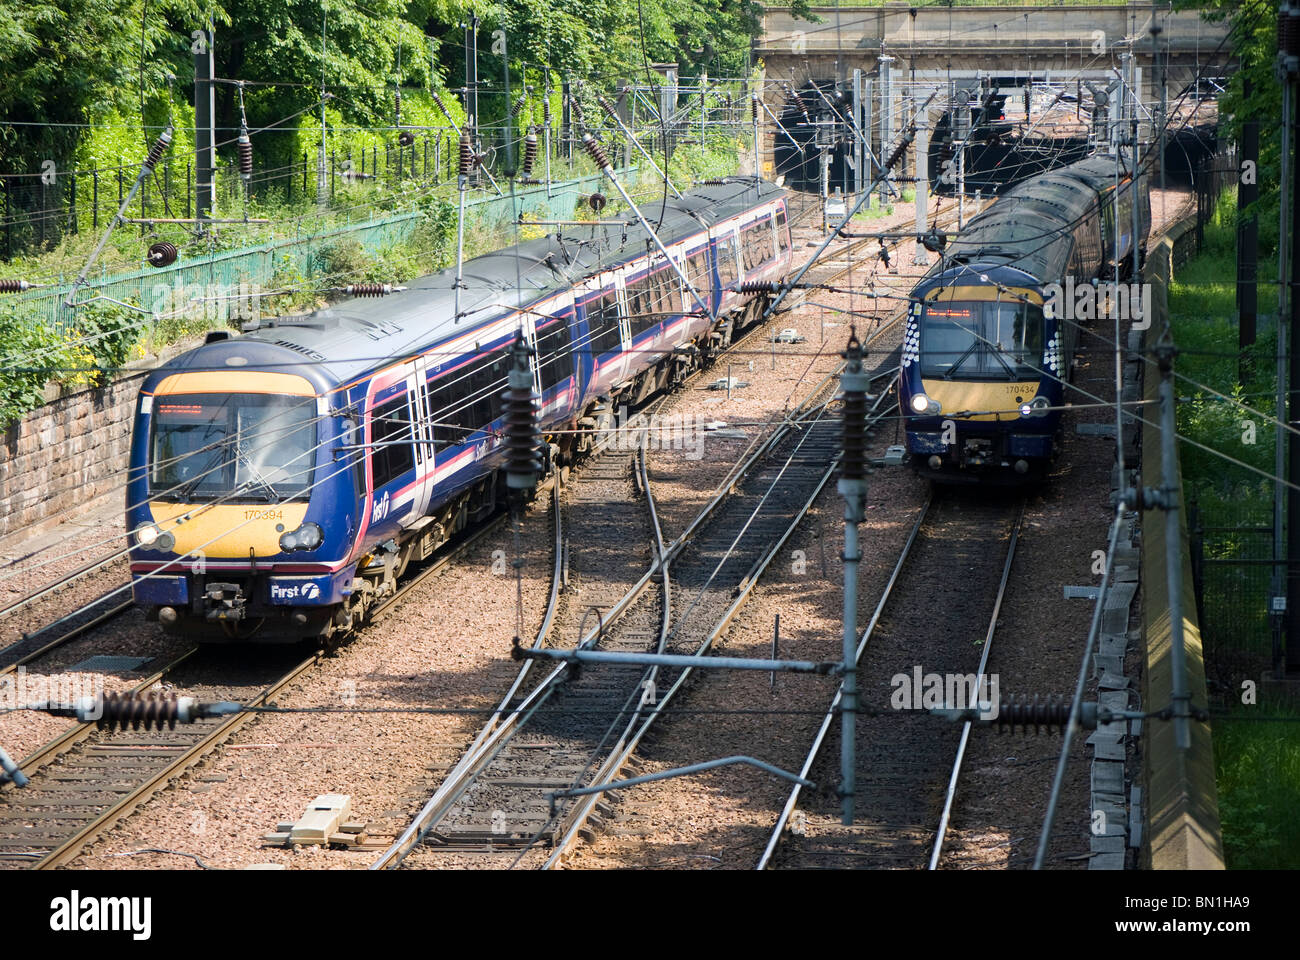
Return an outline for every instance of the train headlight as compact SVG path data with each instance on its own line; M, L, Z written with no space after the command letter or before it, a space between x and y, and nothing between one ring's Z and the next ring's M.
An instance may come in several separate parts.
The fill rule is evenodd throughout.
M171 552L175 545L175 536L170 532L164 532L156 538L152 548L165 552Z
M289 553L302 550L306 551L313 550L320 546L323 541L323 531L318 524L309 521L304 523L296 529L285 533L280 537L279 542L282 552Z
M1042 395L1037 395L1031 401L1024 403L1020 406L1020 413L1022 417L1041 417L1046 415L1051 405L1050 400Z
M929 397L923 393L916 393L911 400L911 406L914 412L918 414L923 414L936 415L941 411L941 406L939 402Z
M158 540L162 532L156 525L145 525L138 528L135 532L136 539L139 545L147 547L151 546Z

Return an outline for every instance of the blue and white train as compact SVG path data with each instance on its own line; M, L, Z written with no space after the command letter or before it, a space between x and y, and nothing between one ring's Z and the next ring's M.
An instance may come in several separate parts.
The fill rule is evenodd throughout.
M1131 285L1110 283L1118 271L1122 279L1141 280L1131 272L1134 255L1143 258L1151 220L1147 181L1107 156L1095 156L1022 181L974 219L911 291L899 379L899 399L905 420L907 449L916 472L940 483L1017 484L1044 479L1062 446L1062 408L1067 400L1076 342L1085 322L1101 314L1073 308L1106 300L1105 311L1126 309Z
M566 465L589 449L602 413L670 386L729 344L733 330L758 314L758 301L733 289L742 281L780 280L788 271L792 248L784 190L760 179L733 177L697 188L679 200L645 208L666 248L710 310L700 306L633 215L575 227L465 262L459 292L453 270L428 276L383 299L353 299L303 316L274 318L239 336L218 330L201 346L156 369L142 384L134 426L126 514L135 602L168 631L211 641L324 639L350 629L376 601L392 593L407 564L424 558L456 532L493 512L502 491L501 413L511 344L521 330L531 347L549 469Z

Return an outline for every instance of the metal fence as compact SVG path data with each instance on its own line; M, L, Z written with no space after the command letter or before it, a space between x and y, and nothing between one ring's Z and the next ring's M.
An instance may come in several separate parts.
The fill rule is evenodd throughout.
M97 294L114 300L137 303L148 311L164 297L171 305L205 289L268 290L278 270L290 269L307 280L322 273L320 252L343 238L358 240L367 250L376 251L402 241L419 223L423 214L417 210L337 226L311 235L287 237L240 250L222 252L158 269L146 267L125 273L100 276L89 284ZM514 195L482 197L467 201L466 220L486 229L510 224L520 214L548 220L571 218L576 203L600 188L601 174L594 175L517 191ZM63 301L72 288L71 281L35 290L6 299L27 304L58 330L73 318ZM239 315L240 300L218 300L210 319L226 320ZM635 171L626 168L617 173L621 177L633 176Z
M215 206L226 216L241 216L246 199L292 204L319 199L321 186L330 198L350 182L393 188L414 184L435 186L456 178L457 131L447 128L423 128L405 133L406 144L394 137L380 145L371 139L328 150L323 170L316 155L305 153L287 165L255 166L247 181L241 177L235 160L220 162L216 174ZM0 260L50 249L69 235L98 230L112 220L139 171L138 162L80 170L59 170L52 166L39 172L0 174ZM124 213L128 219L147 222L195 216L196 170L193 160L166 155ZM537 180L550 169L557 178L573 177L573 145L555 137L547 154L544 137L533 176ZM503 130L479 130L477 139L490 156L504 155Z
M1269 499L1249 495L1250 487L1258 487L1258 478L1229 465L1227 471L1239 471L1241 478L1223 477L1228 486L1215 485L1215 492L1203 491L1200 499L1192 499L1196 489L1189 490L1188 517L1192 568L1208 676L1220 681L1220 689L1227 689L1236 677L1255 676L1272 667L1280 651L1277 619L1268 612L1273 588L1273 530ZM1221 491L1237 489L1243 494L1235 503Z

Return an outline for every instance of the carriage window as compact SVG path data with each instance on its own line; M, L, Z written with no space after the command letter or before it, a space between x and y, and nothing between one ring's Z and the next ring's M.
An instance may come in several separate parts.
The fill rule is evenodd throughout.
M747 273L756 270L772 258L772 238L769 218L765 218L745 227L741 234L744 268Z
M688 258L687 264L687 272L696 291L706 306L709 304L710 292L710 277L706 250L702 250ZM684 307L688 313L699 309L688 290L684 294Z
M510 362L504 350L497 350L476 362L474 375L471 380L471 388L473 392L473 420L468 426L475 428L485 427L500 416L502 411L502 394L507 386L507 378Z
M729 234L718 240L716 248L717 253L719 278L723 289L736 282L737 274L733 237Z
M597 357L621 349L621 337L619 327L619 313L616 293L612 290L599 297L588 302L585 307L588 329L589 344L592 355Z
M647 276L627 285L626 292L629 310L629 321L631 334L635 336L658 323L661 318L657 314L658 309L654 281L651 276Z
M777 240L778 248L781 252L791 249L791 244L787 224L787 216L785 208L780 208L777 213L776 222Z
M573 368L567 319L563 318L538 333L537 342L540 381L543 390L548 390L572 376Z
M374 408L372 415L372 464L374 487L380 488L414 468L413 433L407 397L404 393Z

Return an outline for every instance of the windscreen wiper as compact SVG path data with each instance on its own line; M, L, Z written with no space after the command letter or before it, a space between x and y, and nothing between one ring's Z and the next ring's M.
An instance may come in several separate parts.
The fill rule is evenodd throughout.
M264 488L269 495L273 502L279 502L283 499L269 481L262 475L246 452L242 443L237 438L235 446L237 460L246 466L256 484Z
M951 380L953 376L963 363L975 352L976 348L980 345L978 340L974 340L971 344L955 363L953 363L943 375L944 379Z

